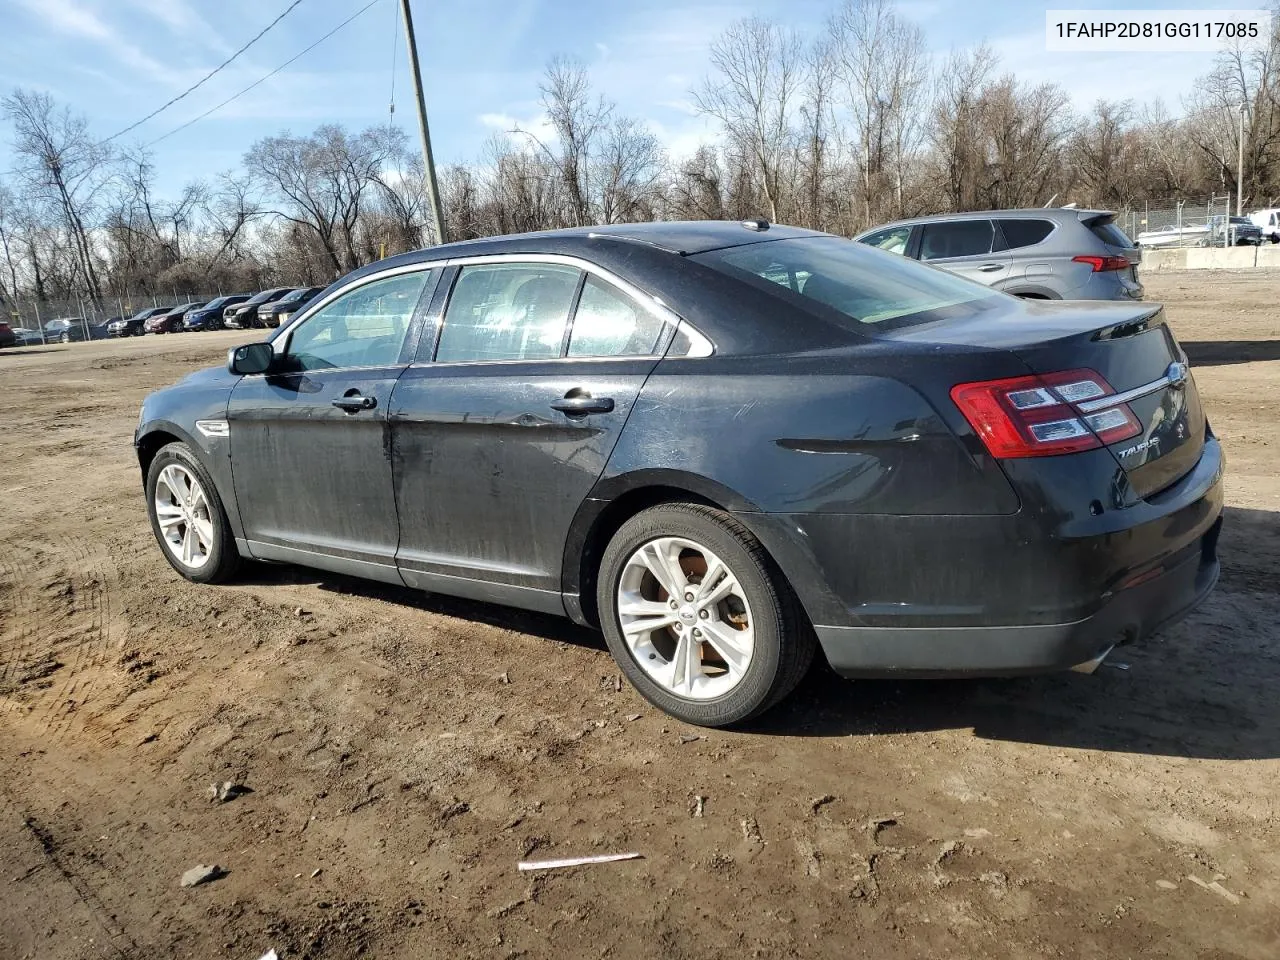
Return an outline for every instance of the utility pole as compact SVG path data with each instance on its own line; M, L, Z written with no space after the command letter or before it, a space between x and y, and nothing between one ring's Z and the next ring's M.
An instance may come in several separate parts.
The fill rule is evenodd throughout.
M409 0L400 0L407 42L408 58L418 111L428 198L432 211L438 244L447 242L444 222L432 152L424 93L422 84Z
M1238 161L1236 216L1242 216L1243 167L1244 121L1246 105L1242 102L1239 112Z

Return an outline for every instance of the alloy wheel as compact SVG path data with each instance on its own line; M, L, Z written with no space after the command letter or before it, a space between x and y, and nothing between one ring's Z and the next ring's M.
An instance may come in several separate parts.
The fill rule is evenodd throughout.
M170 464L162 470L155 484L154 505L155 513L165 547L176 560L191 569L199 569L208 562L214 541L214 527L208 499L201 485L192 472L178 464Z
M623 567L617 591L617 608L623 638L635 661L648 676L675 696L692 700L707 700L726 695L738 685L750 666L754 649L754 623L745 593L732 569L707 548L687 538L663 537L646 542L633 552Z

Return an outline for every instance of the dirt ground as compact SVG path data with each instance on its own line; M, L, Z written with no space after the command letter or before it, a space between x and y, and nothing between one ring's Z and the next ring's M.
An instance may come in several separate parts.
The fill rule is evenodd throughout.
M0 724L0 958L258 958L271 947L283 958L1083 957L1280 957L1280 319L1280 273L1195 273L1147 275L1149 298L1166 302L1230 461L1221 586L1190 620L1093 675L971 682L844 682L817 668L788 704L741 732L696 731L662 716L621 683L599 637L557 620L285 567L255 567L236 585L206 588L181 581L165 563L147 525L130 439L142 395L220 357L244 333L191 334L0 353ZM533 876L516 872L518 859L633 851L644 859ZM216 882L182 889L178 878L195 864L219 864L227 874ZM223 804L209 801L209 785L231 779L252 790Z

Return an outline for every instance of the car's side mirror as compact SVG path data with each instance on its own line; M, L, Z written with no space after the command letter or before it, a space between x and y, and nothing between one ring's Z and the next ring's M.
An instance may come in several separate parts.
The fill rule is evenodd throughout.
M266 342L256 342L235 347L228 350L227 368L233 375L246 375L266 373L272 365L275 357L272 345Z

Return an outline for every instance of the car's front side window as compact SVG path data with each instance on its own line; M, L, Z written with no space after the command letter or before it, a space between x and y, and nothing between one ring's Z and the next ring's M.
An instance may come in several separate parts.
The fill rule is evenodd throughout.
M567 321L583 273L576 268L555 264L531 263L494 263L462 266L446 308L435 360L439 362L485 362L560 358Z
M398 363L416 306L432 274L431 270L418 270L368 282L330 302L309 317L292 333L286 352L286 368L298 371L345 367L384 366Z

